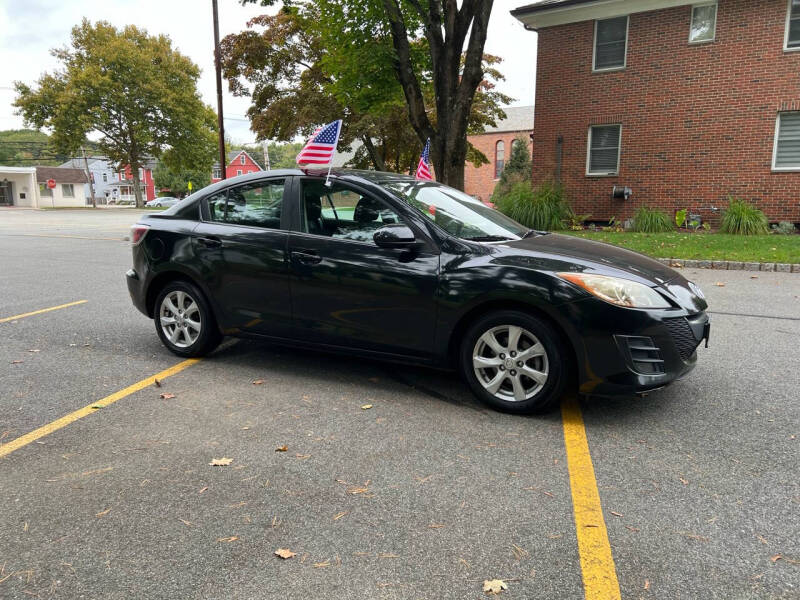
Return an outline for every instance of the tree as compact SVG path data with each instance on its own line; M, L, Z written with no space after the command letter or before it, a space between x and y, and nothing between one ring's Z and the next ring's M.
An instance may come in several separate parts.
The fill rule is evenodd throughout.
M260 17L251 22L273 30L259 43L257 32L249 31L227 39L237 42L235 50L229 46L227 79L243 78L254 82L251 114L254 130L288 140L288 129L309 130L320 123L323 113L331 120L345 115L345 125L355 127L343 144L358 136L376 168L386 168L385 158L399 155L386 144L397 132L396 108L400 107L406 113L405 128L411 127L416 143L412 153L418 155L426 139L431 138L433 166L438 180L463 189L464 163L468 157L482 164L487 158L470 147L466 136L505 116L500 106L512 100L496 91L488 78L500 74L489 66L500 59L482 56L492 0L464 0L459 10L454 0L297 0L293 2L286 0L277 15ZM241 0L243 4L258 2L264 6L277 4L278 0ZM233 92L246 93L245 89L231 82ZM383 148L375 148L375 138ZM410 148L406 138L404 148Z
M512 141L511 148L511 155L508 161L504 165L500 180L495 187L494 195L502 194L510 190L513 185L520 182L526 182L531 183L532 171L532 163L529 140L523 136L519 136Z
M210 184L211 178L209 170L197 170L193 171L187 170L173 170L164 163L159 161L154 172L154 182L157 189L168 189L173 196L182 197L190 193L188 186L190 181L192 184L192 191L198 190Z
M71 48L56 49L51 52L62 64L59 70L40 76L36 90L21 82L15 82L17 97L14 103L29 125L53 130L52 141L57 151L75 155L88 133L100 133L99 150L120 167L131 166L137 207L143 205L138 171L149 157L162 158L173 169L211 170L215 153L215 117L213 111L201 101L196 86L200 71L194 63L173 48L167 36L149 36L146 31L131 25L119 30L103 20L92 25L86 18L71 32Z

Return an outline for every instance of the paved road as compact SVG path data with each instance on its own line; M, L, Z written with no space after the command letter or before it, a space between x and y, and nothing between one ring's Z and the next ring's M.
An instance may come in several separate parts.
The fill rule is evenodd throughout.
M454 376L433 371L276 348L240 340L155 386L147 387L0 459L0 598L308 598L481 598L483 579L502 578L508 582L507 598L581 598L584 594L560 414L527 419L484 410ZM690 270L709 297L713 315L712 343L689 378L644 399L581 401L587 435L622 598L800 598L800 486L798 482L800 275ZM152 324L131 307L123 279L131 250L122 240L137 212L117 211L0 211L0 318L80 300L88 302L0 324L0 443L5 443L180 362L158 343ZM298 554L286 562L272 555L277 548L289 548ZM210 460L233 458L228 467L210 467Z

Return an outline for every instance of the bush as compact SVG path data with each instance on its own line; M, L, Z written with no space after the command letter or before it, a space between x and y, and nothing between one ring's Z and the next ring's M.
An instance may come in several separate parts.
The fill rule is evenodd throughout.
M493 198L498 210L525 226L538 230L558 230L564 228L563 221L568 215L570 211L565 199L563 188L551 182L545 182L534 188L527 182L517 182L512 185L509 191Z
M769 233L768 222L763 212L747 201L740 199L731 198L729 200L729 206L724 212L720 228L721 232L725 233L741 235L756 235Z
M645 206L640 206L636 212L633 221L632 230L636 232L647 233L660 233L673 231L672 221L666 213L655 209L651 209Z
M788 235L796 233L797 229L793 223L785 221L782 221L776 225L772 225L772 230L774 234Z

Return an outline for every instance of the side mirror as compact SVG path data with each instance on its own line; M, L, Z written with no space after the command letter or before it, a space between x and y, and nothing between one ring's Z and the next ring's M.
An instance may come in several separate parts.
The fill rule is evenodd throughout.
M373 240L378 247L385 248L410 248L415 246L417 242L413 232L408 226L400 223L388 224L376 230L373 236Z

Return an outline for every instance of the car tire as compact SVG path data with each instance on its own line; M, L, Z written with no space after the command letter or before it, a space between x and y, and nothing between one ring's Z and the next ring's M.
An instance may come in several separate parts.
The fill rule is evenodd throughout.
M181 279L167 283L160 291L154 305L154 321L157 333L163 344L173 353L182 357L197 357L206 355L217 347L222 338L210 306L202 292L193 284Z
M494 409L505 412L520 414L542 413L553 409L560 399L566 386L569 371L566 348L560 336L549 323L542 319L525 312L510 310L493 312L483 316L470 326L462 339L459 355L460 372L477 398Z

